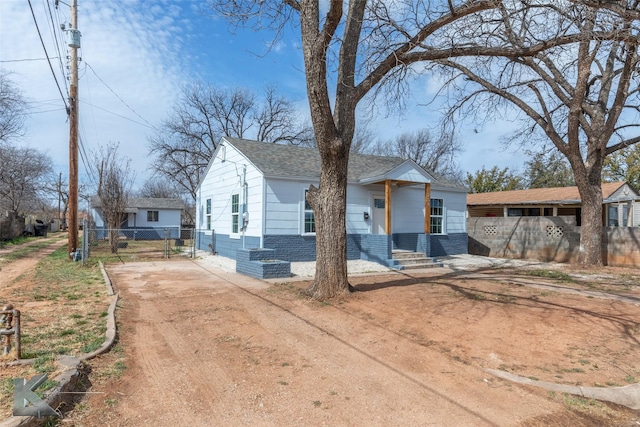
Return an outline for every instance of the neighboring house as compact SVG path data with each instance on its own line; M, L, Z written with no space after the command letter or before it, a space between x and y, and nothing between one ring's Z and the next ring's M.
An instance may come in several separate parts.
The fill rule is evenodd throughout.
M196 247L235 259L237 250L254 248L273 249L276 259L288 261L315 261L315 216L305 197L310 185L318 186L320 173L320 159L317 149L252 141L225 137L221 139L197 191L196 214ZM346 207L347 259L365 259L392 266L392 249L420 252L431 257L468 252L465 218L467 188L436 177L412 161L394 157L350 154Z
M120 230L152 230L168 228L179 230L181 225L181 218L184 207L184 203L181 199L175 198L129 198L127 205L121 215L121 222L119 226ZM91 197L91 211L93 220L97 229L102 229L107 228L102 213L100 199L97 197ZM148 238L158 238L159 233L151 233Z
M467 198L468 217L510 217L533 216L570 216L576 218L576 225L581 226L581 199L577 187L546 188L469 194ZM640 195L625 182L602 183L603 203L603 226L623 226L634 227L640 225Z
M468 195L467 225L470 254L507 258L531 259L561 262L575 262L579 260L580 250L582 205L577 187L565 187L472 194ZM640 195L625 182L602 183L603 203L603 237L602 246L604 263L614 266L640 266Z

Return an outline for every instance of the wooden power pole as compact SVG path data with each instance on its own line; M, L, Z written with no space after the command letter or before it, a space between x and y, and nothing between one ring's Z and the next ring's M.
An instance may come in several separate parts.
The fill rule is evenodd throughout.
M70 131L69 148L69 189L68 212L68 250L69 256L78 249L78 103L78 49L80 46L80 34L77 23L77 0L72 0L71 11L71 27L68 34L68 43L71 49L70 58L70 65L71 77L70 81L69 114Z

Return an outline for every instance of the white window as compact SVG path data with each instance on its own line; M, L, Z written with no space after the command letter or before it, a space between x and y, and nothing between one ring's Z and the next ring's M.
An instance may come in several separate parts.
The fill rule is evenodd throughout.
M304 197L305 195L304 204L305 208L304 209L304 233L308 234L316 232L315 225L315 216L313 211L311 207L306 198L308 191L309 190L305 190Z
M443 199L430 199L430 234L443 234L443 213L444 215Z
M207 199L206 202L206 228L207 230L211 230L211 199Z
M232 221L232 234L238 234L239 230L239 194L233 194L231 199Z
M619 226L618 217L618 206L617 206L612 205L608 206L608 226L611 227L615 227Z
M147 211L147 222L158 222L159 220L159 211Z

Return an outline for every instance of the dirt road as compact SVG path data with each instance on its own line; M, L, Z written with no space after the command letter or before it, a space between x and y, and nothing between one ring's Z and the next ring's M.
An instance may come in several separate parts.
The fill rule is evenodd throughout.
M624 384L639 378L640 309L637 305L537 289L493 279L490 274L470 279L446 269L410 274L402 273L355 276L351 282L362 291L345 300L325 304L302 299L296 291L308 283L271 284L215 269L200 261L169 261L110 266L109 273L122 298L118 312L121 344L126 356L127 369L117 382L97 384L87 406L94 409L71 416L67 425L154 426L271 425L275 426L320 425L414 426L551 425L633 425L639 417L625 409L517 385L489 376L483 368L496 368L547 381L589 385Z
M39 261L52 253L67 242L67 234L44 240L51 243L46 248L40 249L24 257L6 264L0 262L0 288L5 287L20 275L34 268ZM11 248L7 248L0 250L0 260L5 256L9 255L13 252L27 248L31 246L43 244L43 240L34 240L34 241Z

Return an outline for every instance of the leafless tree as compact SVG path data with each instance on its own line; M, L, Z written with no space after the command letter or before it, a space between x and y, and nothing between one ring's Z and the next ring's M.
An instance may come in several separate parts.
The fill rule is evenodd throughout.
M518 136L527 136L527 146L541 133L568 160L582 200L582 222L580 263L588 265L602 265L602 169L605 158L616 151L640 142L638 98L639 93L638 48L639 1L595 2L557 1L547 5L540 1L529 2L505 1L497 10L504 25L491 22L482 27L460 29L456 36L461 43L472 42L478 38L499 37L506 49L517 51L533 44L539 44L541 39L575 39L574 43L546 49L529 56L469 58L444 58L438 62L446 67L450 93L454 90L463 96L456 97L450 111L465 115L473 111L501 113L503 109L516 107L526 120Z
M131 189L134 179L134 174L130 168L130 159L120 157L118 150L118 144L110 143L105 147L101 147L99 153L94 154L94 165L99 180L97 194L99 201L101 213L106 226L109 230L109 242L112 253L117 253L118 247L118 231L121 227L122 222L126 219L125 209L127 205Z
M297 114L292 103L278 94L273 87L267 87L262 101L250 91L242 89L227 90L200 84L184 87L182 96L176 104L172 115L164 122L159 130L149 141L149 152L154 158L151 168L157 176L163 176L175 182L190 194L194 202L196 197L196 189L202 174L214 152L221 137L226 136L241 138L251 138L259 141L275 143L298 143L307 137L308 131L297 122Z
M379 93L395 106L400 105L411 77L425 68L419 65L440 59L474 55L492 55L522 57L568 42L567 38L540 38L517 48L506 48L490 34L459 44L458 32L465 35L474 29L478 31L488 25L498 27L506 25L499 13L502 1L496 0L401 1L390 4L383 0L364 0L319 2L315 0L239 0L235 1L209 0L214 9L235 24L264 28L265 23L279 35L290 22L299 28L304 59L308 101L322 168L318 188L310 188L307 199L314 211L316 222L316 276L308 292L318 300L348 293L346 241L346 192L348 160L355 129L357 104L367 95Z
M412 160L422 167L435 174L441 176L454 180L461 181L462 174L456 161L456 156L461 152L462 147L458 139L456 139L452 134L444 135L437 139L433 137L428 129L421 129L416 131L402 133L391 140L379 141L368 150L371 154L394 156Z
M11 144L0 145L0 209L12 211L19 215L25 215L40 206L39 199L45 195L46 182L51 179L52 167L52 160L45 154L35 149L15 146Z
M0 68L0 143L4 143L14 137L22 135L24 128L24 116L27 108L27 104L23 97L21 92L9 77L9 73Z

